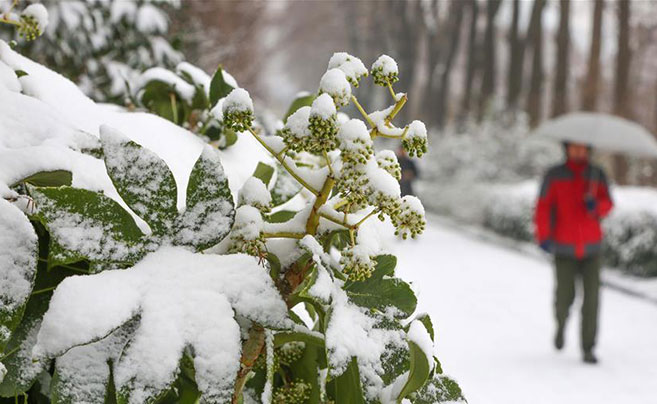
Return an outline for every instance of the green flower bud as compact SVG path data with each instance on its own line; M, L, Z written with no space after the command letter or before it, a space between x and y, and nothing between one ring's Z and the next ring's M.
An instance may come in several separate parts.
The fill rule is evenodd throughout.
M410 123L407 130L402 140L402 146L412 158L414 156L420 157L427 152L428 144L427 131L425 125L420 121L416 120Z
M350 280L355 281L362 281L368 279L372 274L375 268L375 263L366 251L364 247L360 245L357 245L343 250L340 263L343 267L343 273L347 275Z
M247 91L240 88L236 88L226 97L222 105L223 121L226 126L229 127L238 132L246 131L252 127L254 118L253 103Z
M296 380L287 384L283 387L277 388L274 392L272 399L272 404L302 404L310 398L311 389L312 389L311 385L302 381Z
M374 80L375 84L382 86L387 86L389 82L389 84L393 84L399 80L398 75L398 67L396 62L390 57L386 55L381 55L373 64L371 68L371 74Z

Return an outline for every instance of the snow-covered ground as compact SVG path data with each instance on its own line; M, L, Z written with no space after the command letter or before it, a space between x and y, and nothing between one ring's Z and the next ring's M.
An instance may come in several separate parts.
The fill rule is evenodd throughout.
M602 292L600 331L597 351L600 361L597 366L585 365L580 358L578 301L574 305L567 333L566 349L558 353L552 346L553 330L552 301L553 277L550 263L543 259L486 242L440 224L430 217L427 229L418 241L405 243L399 254L399 275L412 282L419 293L419 309L431 313L437 333L437 352L447 373L458 379L470 404L604 404L608 403L657 404L657 304L606 288Z

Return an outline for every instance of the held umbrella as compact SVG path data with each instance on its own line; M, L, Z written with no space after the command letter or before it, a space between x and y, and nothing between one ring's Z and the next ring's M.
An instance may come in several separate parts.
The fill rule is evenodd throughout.
M657 140L649 131L637 123L618 117L600 113L578 112L560 116L541 124L533 133L532 137L541 138L548 138L559 141L585 144L601 150L640 157L657 158Z

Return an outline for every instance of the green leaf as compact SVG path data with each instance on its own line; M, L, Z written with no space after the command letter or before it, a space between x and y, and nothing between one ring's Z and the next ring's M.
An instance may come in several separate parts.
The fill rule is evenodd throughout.
M428 332L432 340L432 341L436 342L435 341L434 329L432 321L430 317L427 313L419 313L414 319L419 321L424 325Z
M417 305L417 300L410 286L405 282L398 278L391 278L390 275L394 273L394 268L396 264L396 257L389 255L376 256L376 267L371 277L364 281L354 282L349 282L345 287L348 295L353 302L360 306L381 311L385 311L388 307L392 306L398 309L400 317L408 317L414 312Z
M270 223L282 223L292 219L299 212L286 210L281 210L266 216L265 215L265 220Z
M22 78L20 77L26 76L29 74L23 70L16 70L15 73L17 77L18 78Z
M140 99L141 104L151 112L174 123L179 124L186 121L189 113L189 107L176 90L168 83L157 80L152 80L143 87ZM173 94L174 103L171 98Z
M72 182L72 174L70 171L62 170L56 170L52 171L44 171L36 173L17 182L15 185L19 183L27 183L35 186L44 187L54 187L66 185L70 186Z
M108 173L121 197L134 212L148 223L155 235L166 235L170 233L173 222L178 214L176 205L177 199L177 187L173 175L163 160L158 157L155 153L142 147L115 130L106 126L100 126L100 136L104 154L104 158Z
M175 240L176 244L192 246L198 251L206 249L220 242L229 232L233 223L235 213L233 199L228 182L222 167L218 152L210 146L206 146L194 166L190 175L187 190L187 205L185 210L180 216L176 223L176 235Z
M4 199L0 198L0 211L2 219L0 223L0 238L4 241L0 242L0 275L2 287L0 289L0 353L4 350L12 334L19 324L32 290L37 270L38 246L38 238L31 224L24 213Z
M93 262L103 262L128 264L135 262L148 251L142 241L143 234L136 225L132 216L116 202L100 193L68 187L57 188L29 188L38 210L33 216L47 227L50 233L50 253L48 259L49 267L76 262L86 259Z
M308 94L300 93L291 104L286 113L284 117L283 121L286 122L289 116L293 114L299 109L305 106L311 106L316 97L316 94Z
M296 179L290 175L288 171L279 164L277 167L277 178L271 191L272 199L272 206L278 206L288 201L301 191L302 187Z
M14 332L0 357L4 356L2 362L8 371L0 386L0 397L13 397L28 391L41 372L47 369L49 363L32 361L32 349L36 343L36 339L43 315L47 311L52 294L52 290L66 277L77 273L64 268L58 267L49 272L45 261L39 261L33 291L26 305L20 323ZM45 259L48 255L48 244L45 237L39 240L39 256ZM40 225L36 223L37 227L42 229Z
M261 180L265 185L269 185L271 181L272 177L274 173L274 168L266 164L259 162L254 172L253 176Z
M452 403L465 403L467 402L464 397L461 389L457 382L446 376L435 374L424 386L415 393L410 396L411 403L416 404L430 404L447 402Z
M210 103L211 107L214 107L220 99L226 97L234 88L226 82L223 76L223 70L220 64L212 78L210 86L209 95Z
M410 353L410 367L408 379L401 391L398 397L398 401L400 401L424 385L429 377L431 372L431 365L424 351L415 343L409 340L408 342Z
M336 403L365 404L363 391L361 386L359 370L356 358L353 358L344 373L334 379L331 383L332 387L333 397Z
M222 133L225 139L221 146L222 150L235 144L238 138L237 133L231 128L226 127L224 126Z

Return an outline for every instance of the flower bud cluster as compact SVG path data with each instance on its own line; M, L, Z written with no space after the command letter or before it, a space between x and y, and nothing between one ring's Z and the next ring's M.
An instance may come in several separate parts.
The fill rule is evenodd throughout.
M306 150L310 147L311 137L311 133L308 127L311 108L308 105L300 108L288 117L284 127L280 132L280 135L289 149L296 152L301 152Z
M229 252L234 253L243 253L254 256L260 256L262 251L265 251L265 241L262 234L264 223L260 212L257 208L247 205L243 205L236 210L235 219L230 235L230 245Z
M391 218L391 219L396 229L395 235L400 235L403 239L407 239L409 234L413 238L422 233L426 227L425 212L420 200L416 196L407 195L402 198L401 203L401 208L399 214Z
M346 248L342 251L342 255L340 262L343 268L343 273L348 276L349 279L353 281L362 281L368 279L372 274L375 269L375 264L373 260L362 245L357 245Z
M333 150L337 147L337 114L334 102L328 94L321 94L316 98L311 107L309 115L309 120L308 128L311 134L310 140L306 151L316 154L319 154Z
M337 68L331 68L325 73L320 80L319 91L320 94L328 94L333 100L333 101L338 108L349 104L352 94L350 82L344 72Z
M41 4L32 4L23 10L19 18L19 24L17 30L20 36L24 37L26 40L31 41L42 35L48 22L48 13L46 8Z
M368 160L372 157L374 153L372 140L368 130L364 122L358 119L351 119L341 125L337 135L341 152L342 159L345 164L350 164L354 165L361 164L366 164Z
M254 177L250 177L244 184L238 194L238 206L249 205L265 213L271 209L271 205L272 199L271 194L264 183L258 178Z
M287 384L283 387L278 388L274 391L272 399L272 404L302 404L309 400L312 387L309 384L299 380L296 380Z
M305 343L301 341L291 341L293 342L286 343L276 349L275 353L279 360L281 362L288 365L293 363L301 359L304 353L305 349Z
M358 87L360 79L368 75L368 70L359 58L353 56L345 52L338 52L333 54L329 61L328 70L336 68L341 70L345 75L349 83L355 87Z
M247 91L241 88L236 88L230 92L224 101L222 107L223 118L224 124L238 132L246 131L252 127L254 118L254 111L252 101Z
M389 84L393 84L399 80L398 75L398 67L396 61L392 58L386 55L381 55L373 64L371 68L371 74L373 78L375 84L382 86L386 86Z
M409 124L406 133L402 139L402 146L412 158L415 156L420 157L427 152L428 143L427 132L426 128L423 122L415 120Z
M398 161L397 157L393 151L389 150L383 150L376 153L376 160L379 166L380 167L385 170L398 181L401 180L401 167Z

